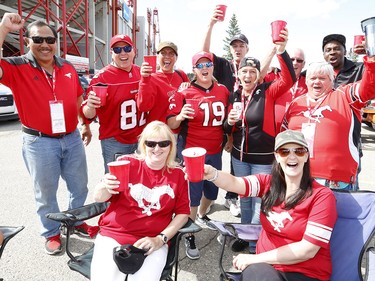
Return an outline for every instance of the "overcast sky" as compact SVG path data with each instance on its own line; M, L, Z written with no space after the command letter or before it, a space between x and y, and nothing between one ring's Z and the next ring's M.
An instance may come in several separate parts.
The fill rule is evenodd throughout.
M325 35L333 33L341 33L347 37L347 50L352 46L354 35L361 34L361 20L375 16L375 0L263 0L259 1L247 0L226 0L222 1L204 0L138 0L138 15L146 16L147 8L158 8L161 41L169 40L174 42L178 45L179 51L177 66L187 72L191 72L191 57L197 52L201 50L204 35L216 4L224 4L228 5L225 21L217 23L214 27L211 45L211 51L218 55L223 55L223 39L225 38L231 16L236 14L241 31L248 37L250 50L248 54L261 60L272 46L270 22L279 19L286 21L289 32L289 41L286 49L291 50L295 47L300 47L305 50L307 63L322 60L322 40Z

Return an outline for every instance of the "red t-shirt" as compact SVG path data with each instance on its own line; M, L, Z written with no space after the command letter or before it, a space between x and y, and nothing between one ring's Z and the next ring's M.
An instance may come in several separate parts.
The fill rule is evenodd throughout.
M130 166L129 188L117 195L113 195L110 199L110 205L99 221L100 231L101 235L114 238L119 244L133 244L140 238L148 236L152 237L156 236L164 230L172 220L173 214L190 214L190 204L188 194L188 184L184 177L184 173L181 168L174 168L169 172L165 170L152 170L146 165L145 161L137 159L132 156L127 155L120 158L119 160L130 160Z
M283 209L284 203L279 206L272 207L272 210L267 216L261 212L260 217L262 228L256 249L257 253L263 253L304 239L316 245L321 247L314 257L303 262L289 265L281 265L277 264L273 265L277 270L284 272L298 272L310 277L329 281L332 269L329 241L337 218L336 201L334 194L329 188L321 185L314 181L312 186L313 190L312 195L301 202L294 208L289 210ZM254 196L261 197L270 189L271 175L260 174L244 177L242 177L247 187L247 194L244 196Z
M98 72L95 77L91 80L89 90L91 90L91 86L99 83L103 83L108 85L106 105L96 109L97 115L99 119L100 126L99 131L99 140L114 137L119 143L130 144L138 143L138 136L142 131L146 124L146 113L138 111L136 101L136 96L138 92L139 83L141 76L139 67L134 64L130 72L123 70L112 65L108 65Z
M57 101L62 101L63 105L66 131L66 133L71 133L76 129L78 122L78 115L77 100L83 93L79 78L75 69L69 62L59 57L55 57L55 95L52 89L52 79L47 80L46 76L30 52L28 54L18 57L9 57L1 59L1 67L3 71L3 76L0 82L12 89L20 119L23 125L49 135L53 135L52 130L50 107L50 102L55 100L55 96Z
M220 152L222 148L223 137L224 133L223 128L223 123L226 117L226 109L228 102L229 92L224 85L213 83L209 89L204 89L193 82L190 87L181 92L177 92L170 101L170 109L167 118L178 115L180 112L184 104L186 99L195 99L199 100L199 109L196 115L193 119L186 119L182 122L180 127L181 129L180 133L186 141L186 145L185 148L194 147L201 147L206 149L208 154L215 154Z

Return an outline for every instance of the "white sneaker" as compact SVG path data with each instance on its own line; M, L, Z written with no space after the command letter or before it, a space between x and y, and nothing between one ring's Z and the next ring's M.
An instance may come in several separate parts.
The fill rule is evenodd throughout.
M224 205L227 209L228 208L233 216L238 217L241 215L240 207L239 204L239 200L234 198L230 199L226 199Z

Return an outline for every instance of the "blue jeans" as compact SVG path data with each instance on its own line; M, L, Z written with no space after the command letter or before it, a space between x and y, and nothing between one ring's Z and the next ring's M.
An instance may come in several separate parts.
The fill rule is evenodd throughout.
M41 235L47 238L59 234L60 223L49 219L44 216L48 213L55 212L60 212L57 200L57 192L60 176L66 183L69 194L69 209L80 207L85 203L88 191L87 185L88 181L86 156L84 146L77 128L74 132L59 139L35 136L23 133L23 158L29 173L31 175L34 187L34 196L36 201L37 213L42 225Z
M115 154L133 154L136 150L138 145L137 143L131 144L125 144L118 142L115 138L111 137L113 138L109 138L101 140L102 155L104 160L104 165L105 173L109 172L107 164L110 162L115 161Z
M260 224L260 213L261 199L258 197L240 197L241 221L241 223L250 224L248 223L256 224ZM259 174L270 174L272 169L272 165L268 165L254 164L243 162L233 157L232 158L232 163L235 176L243 176ZM255 242L250 242L249 244L250 250L255 250Z
M241 216L241 223L247 223L260 224L260 206L261 200L257 197L248 197L244 198L240 198ZM244 176L258 174L271 174L272 165L266 165L254 164L243 162L233 157L232 158L232 163L235 176Z

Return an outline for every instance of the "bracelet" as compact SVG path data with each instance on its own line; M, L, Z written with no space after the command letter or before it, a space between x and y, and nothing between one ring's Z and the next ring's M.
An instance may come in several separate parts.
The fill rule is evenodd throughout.
M85 123L81 123L81 126L85 126L87 124Z
M218 176L218 171L215 167L215 172L214 176L210 179L207 179L207 181L211 181L212 182L216 180L217 180Z

